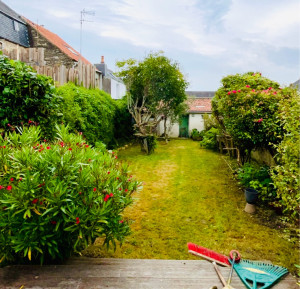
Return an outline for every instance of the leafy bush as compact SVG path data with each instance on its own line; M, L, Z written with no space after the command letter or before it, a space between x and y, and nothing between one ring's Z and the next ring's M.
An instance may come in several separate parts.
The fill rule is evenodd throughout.
M271 175L275 188L276 186L278 199L277 206L283 209L283 212L293 220L299 219L299 206L300 196L299 173L299 149L300 137L299 133L300 121L299 117L300 113L300 102L299 93L294 89L287 88L282 91L290 96L288 97L284 97L279 105L280 109L280 113L279 116L283 124L284 132L282 143L274 146L277 152L276 159L277 164L271 171Z
M242 168L238 169L238 178L243 186L253 188L259 192L259 198L264 201L275 201L276 197L276 191L273 186L271 176L270 178L269 166L260 166L248 163L245 163Z
M216 128L212 127L210 130L206 131L204 131L203 135L203 139L204 140L200 141L200 146L204 148L211 149L217 149L218 145L217 138L218 133L219 135L219 130Z
M68 257L74 252L78 252L92 243L98 236L104 236L106 245L112 244L116 247L116 240L121 242L129 232L128 222L122 218L122 212L132 201L131 194L138 189L138 182L132 179L129 173L127 164L118 162L115 152L107 152L104 145L100 143L93 149L85 142L80 134L74 135L69 133L65 126L57 127L57 137L53 143L39 141L40 133L40 128L32 125L30 128L18 129L21 134L14 132L0 138L0 261L23 261L27 259L41 262Z
M191 132L191 138L194 140L202 140L203 138L203 133L201 134L198 130L194 128Z
M132 122L132 117L128 110L127 104L127 100L128 99L124 98L120 100L115 100L115 109L116 107L114 118L114 141L115 145L117 145L125 143L134 137L133 136L134 132Z
M58 98L55 94L55 90L52 79L43 75L39 75L29 66L19 61L10 60L6 57L0 54L0 98L1 102L0 111L0 128L1 132L10 130L16 125L20 126L23 123L35 123L40 125L42 136L51 139L54 135L54 126L59 116L58 107Z
M213 113L224 130L231 135L236 145L239 149L241 154L242 163L249 160L251 151L255 148L263 148L268 149L274 156L274 147L269 143L278 144L281 140L280 136L283 134L283 127L278 116L279 108L279 100L290 97L279 88L279 84L261 76L260 73L249 72L242 75L238 74L234 75L230 75L222 79L222 85L216 93L212 103Z
M57 92L62 98L61 108L63 115L63 121L68 124L72 132L82 132L89 143L94 144L98 141L101 141L108 145L112 144L114 137L114 128L115 104L110 95L98 89L87 89L76 85L72 83L68 83L58 88Z

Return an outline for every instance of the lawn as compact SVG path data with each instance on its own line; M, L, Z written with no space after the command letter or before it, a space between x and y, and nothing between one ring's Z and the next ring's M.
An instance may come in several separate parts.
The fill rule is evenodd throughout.
M298 247L284 237L284 230L271 222L266 222L265 209L259 207L255 215L250 215L244 212L245 204L244 193L233 178L231 172L222 155L199 147L199 143L188 140L172 140L167 144L160 142L157 149L153 155L148 156L141 153L139 146L133 146L119 152L119 160L129 162L133 177L143 182L143 190L134 195L134 204L126 209L124 218L132 220L132 234L127 237L122 247L114 251L110 250L107 252L101 245L101 240L97 240L94 245L85 250L83 254L87 256L99 257L169 259L197 259L188 253L186 243L192 242L227 255L233 249L238 250L244 259L261 260L269 260L275 264L288 267L291 271L295 271L294 264L298 263Z

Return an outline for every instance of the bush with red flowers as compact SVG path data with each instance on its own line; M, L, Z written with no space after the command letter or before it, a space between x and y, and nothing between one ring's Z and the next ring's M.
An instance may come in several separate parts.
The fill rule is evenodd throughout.
M66 258L75 252L79 252L93 242L98 237L105 237L105 244L116 246L116 241L122 242L125 236L129 234L129 224L122 216L122 212L132 201L131 194L138 189L139 183L129 175L127 164L118 162L115 153L106 150L104 145L99 143L94 147L88 146L80 134L70 134L65 126L57 127L57 134L55 142L40 141L40 128L35 126L22 129L18 128L13 132L0 137L0 260L6 262L38 261L42 263L54 260Z

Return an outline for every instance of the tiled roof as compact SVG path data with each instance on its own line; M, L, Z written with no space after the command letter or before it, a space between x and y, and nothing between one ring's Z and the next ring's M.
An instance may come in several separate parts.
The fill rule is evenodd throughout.
M0 39L2 38L7 40L10 42L18 44L25 47L29 47L29 42L28 29L26 24L17 13L10 8L1 1L0 2Z
M0 0L0 11L4 14L15 20L24 24L26 24L21 18L21 16L19 15L13 10Z
M188 96L200 98L210 98L214 97L215 93L215 91L185 91L185 92Z
M187 103L189 107L188 113L209 113L212 111L211 102L211 98L188 98Z
M78 52L74 49L67 43L61 38L56 34L48 30L42 26L38 25L27 19L23 17L30 26L36 30L51 43L56 46L64 53L72 59L76 61L79 61L80 57L80 53ZM84 63L92 65L89 61L82 56L81 55L81 59Z

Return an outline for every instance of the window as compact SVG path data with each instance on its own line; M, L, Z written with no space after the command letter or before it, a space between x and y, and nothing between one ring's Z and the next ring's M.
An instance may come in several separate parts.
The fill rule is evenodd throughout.
M19 27L19 23L17 21L13 21L14 25L14 29L15 31L19 31L20 30Z

